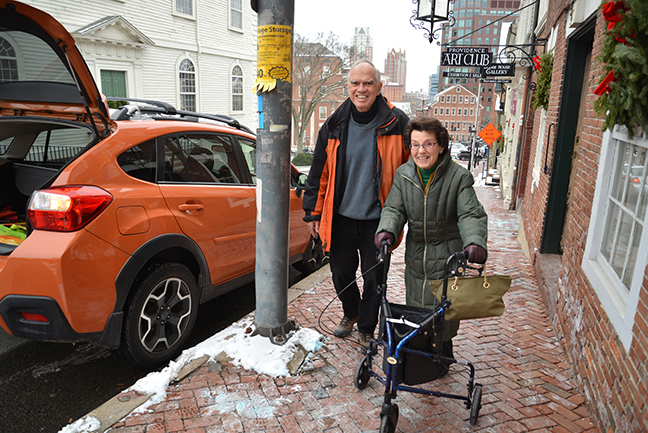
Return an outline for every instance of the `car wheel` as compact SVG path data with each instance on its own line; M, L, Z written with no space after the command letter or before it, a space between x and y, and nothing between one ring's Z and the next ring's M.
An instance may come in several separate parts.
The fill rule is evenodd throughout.
M190 334L195 322L199 303L198 287L192 273L183 265L176 263L166 263L155 267L136 288L133 296L125 312L122 343L120 348L121 356L136 366L144 368L156 368L165 364L179 355Z
M306 250L302 261L294 263L294 267L299 271L305 274L310 274L321 268L323 266L328 263L328 256L325 252L320 238L315 239L311 236L309 244Z

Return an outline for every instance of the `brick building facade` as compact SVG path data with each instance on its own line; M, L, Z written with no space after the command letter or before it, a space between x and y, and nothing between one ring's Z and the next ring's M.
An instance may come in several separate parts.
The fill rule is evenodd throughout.
M632 139L623 128L602 131L603 120L593 108L597 97L593 92L604 76L603 65L597 62L608 23L604 21L598 0L558 1L541 0L536 6L533 30L537 37L549 40L547 51L552 53L554 59L548 109L527 113L524 137L520 136L521 159L516 208L520 216L519 241L536 270L547 309L564 349L572 364L574 379L586 398L592 421L599 431L638 432L648 431L648 392L646 387L648 374L648 232L643 226L646 219L648 156L648 138L641 132Z
M481 129L479 126L483 127L482 122L482 117L484 114L483 105L477 103L477 96L466 88L461 85L454 85L438 93L435 97L433 102L428 106L427 115L435 118L441 121L448 130L451 136L451 141L471 141L471 135L470 129L473 125L478 124L477 131Z

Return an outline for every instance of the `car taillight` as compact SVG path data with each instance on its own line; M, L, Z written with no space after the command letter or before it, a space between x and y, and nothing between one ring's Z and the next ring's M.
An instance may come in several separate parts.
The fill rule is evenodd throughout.
M103 189L92 186L65 186L36 191L32 196L27 211L30 223L34 229L66 232L78 230L85 226L104 210L112 202L113 197Z

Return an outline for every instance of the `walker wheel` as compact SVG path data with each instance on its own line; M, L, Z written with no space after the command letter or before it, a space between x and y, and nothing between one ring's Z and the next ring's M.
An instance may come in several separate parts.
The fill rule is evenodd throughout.
M396 425L398 421L399 413L398 407L395 403L392 407L393 409L391 415L387 414L381 414L381 423L379 433L394 433L396 429Z
M368 384L370 378L369 371L366 358L362 358L358 364L355 370L354 377L354 385L358 390L362 390L366 388Z
M470 419L470 423L473 427L477 424L477 420L481 406L482 388L479 384L475 388L473 395L471 408Z

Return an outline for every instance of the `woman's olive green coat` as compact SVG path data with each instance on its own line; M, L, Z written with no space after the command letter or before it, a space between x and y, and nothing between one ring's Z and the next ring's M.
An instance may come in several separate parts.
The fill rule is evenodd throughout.
M386 231L396 235L402 231L406 222L408 226L406 241L405 265L406 304L433 309L435 303L435 297L429 286L429 282L444 277L446 259L453 253L459 251L472 244L487 249L487 216L475 193L472 174L466 169L452 160L446 150L433 178L427 194L412 158L397 169L391 191L385 203L377 232ZM454 336L459 326L459 322L448 322L444 334L445 341Z

